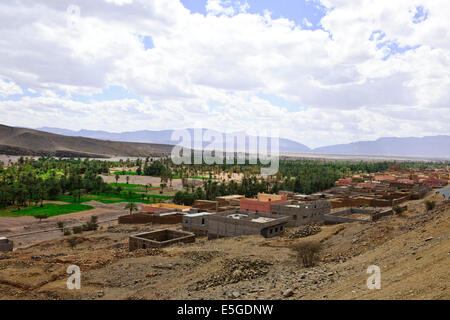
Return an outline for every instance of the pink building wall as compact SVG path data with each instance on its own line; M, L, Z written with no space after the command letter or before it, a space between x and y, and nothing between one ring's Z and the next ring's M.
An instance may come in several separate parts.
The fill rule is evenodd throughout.
M270 212L270 208L271 204L274 204L283 202L287 201L287 197L284 196L283 199L279 200L267 201L261 201L254 199L241 199L240 202L240 210L247 210L253 212L271 213Z

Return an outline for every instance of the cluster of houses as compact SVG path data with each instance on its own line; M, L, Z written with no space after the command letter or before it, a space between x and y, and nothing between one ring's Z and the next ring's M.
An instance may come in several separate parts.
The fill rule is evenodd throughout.
M439 188L447 185L450 180L450 172L449 168L428 170L413 169L405 170L394 166L381 174L372 174L356 175L336 181L336 186L323 192L310 195L297 194L287 191L281 191L277 194L258 194L256 198L249 199L242 195L233 195L217 197L214 201L204 200L196 200L192 207L161 203L157 204L143 205L141 212L119 218L119 223L140 223L181 224L184 234L179 237L192 241L193 236L206 236L210 239L258 234L268 238L282 234L287 227L296 227L315 222L320 223L367 222L376 220L383 216L392 214L392 208L412 199L420 199L434 188ZM179 240L167 239L163 242L168 244ZM141 245L130 244L130 248L137 248ZM145 242L142 237L139 243Z
M359 221L364 222L372 221L374 217L380 217L380 215L389 214L393 210L388 210L384 213L379 209L373 208L355 208L332 212L331 201L320 199L308 201L304 199L293 199L295 194L280 191L280 194L258 194L256 198L250 199L240 195L234 195L223 197L217 197L215 201L196 201L192 207L161 203L157 204L143 205L139 213L119 217L119 223L155 223L167 225L174 224L181 224L184 233L175 233L168 229L159 233L152 232L139 236L130 236L130 250L152 247L161 247L161 242L155 242L154 237L159 237L165 245L179 242L181 238L191 242L193 236L206 236L210 239L248 235L260 235L269 238L281 235L287 227L296 227L312 223L338 223ZM170 234L179 234L178 238L169 238L159 235L168 235ZM360 219L361 215L367 218Z
M332 204L332 208L353 207L391 207L399 205L408 200L415 200L423 198L426 194L434 189L446 186L450 180L450 170L448 167L439 169L419 169L415 168L407 169L401 169L398 167L393 166L381 174L358 174L351 177L339 179L335 183L335 187L313 196L329 200Z

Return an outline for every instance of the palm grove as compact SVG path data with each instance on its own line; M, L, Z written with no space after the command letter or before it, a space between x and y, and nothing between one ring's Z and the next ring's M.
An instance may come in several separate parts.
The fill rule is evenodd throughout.
M332 187L337 179L356 173L371 173L386 170L393 162L355 162L282 160L276 175L265 177L259 175L262 164L222 165L174 165L169 158L156 160L152 159L122 160L117 161L80 159L58 159L50 157L42 157L38 159L21 158L15 163L10 162L5 167L0 161L0 208L15 206L16 210L33 204L43 206L44 200L55 200L63 196L72 202L81 202L82 195L91 194L117 196L126 193L117 183L119 175L136 175L157 176L161 178L160 193L168 186L172 185L172 179L181 179L184 190L174 194L173 201L178 204L192 205L196 199L213 200L218 196L241 194L251 198L261 192L274 193L283 190L307 194L318 192ZM123 168L122 172L116 172L116 184L106 184L99 174L109 174L110 168ZM138 197L129 190L123 197L132 202L145 200L145 193L141 193ZM192 183L193 179L203 180L202 186L196 186ZM419 165L414 163L402 163L402 167L410 167ZM443 164L419 164L423 166L443 166ZM130 207L130 212L135 211L134 205ZM230 179L237 174L240 179ZM145 191L150 186L146 184Z

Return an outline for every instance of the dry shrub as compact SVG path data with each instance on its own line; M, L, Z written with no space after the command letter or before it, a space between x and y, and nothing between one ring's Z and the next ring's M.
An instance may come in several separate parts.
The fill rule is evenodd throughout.
M322 244L317 241L310 241L308 242L303 242L292 245L291 249L296 252L298 261L305 267L311 267L315 266L318 262L320 258L320 253L322 249Z
M426 210L429 211L433 210L436 206L436 202L434 201L426 200L428 201L425 201Z

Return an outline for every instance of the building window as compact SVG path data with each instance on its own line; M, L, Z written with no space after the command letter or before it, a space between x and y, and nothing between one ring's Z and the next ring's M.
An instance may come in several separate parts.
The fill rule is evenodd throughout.
M293 215L293 220L297 220L297 215Z
M269 233L272 234L273 229L271 229L270 228Z
M283 226L281 226L280 229L281 232L283 230Z
M278 228L275 228L275 232L278 232Z
M205 218L202 218L202 225L205 225Z

